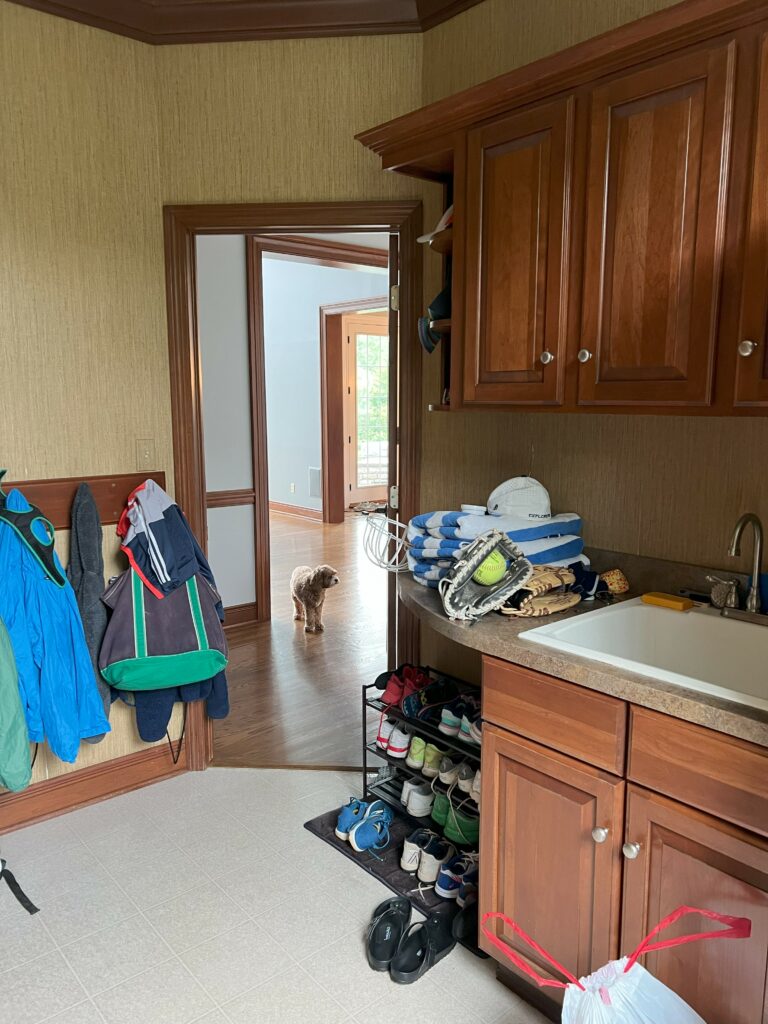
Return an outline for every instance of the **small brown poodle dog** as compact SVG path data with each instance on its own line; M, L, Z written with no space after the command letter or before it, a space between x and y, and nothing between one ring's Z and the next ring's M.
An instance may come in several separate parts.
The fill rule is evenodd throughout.
M322 612L326 590L340 583L339 577L335 569L327 565L321 565L313 569L308 566L300 566L294 569L290 582L291 591L294 607L294 620L299 621L305 620L305 633L323 633Z

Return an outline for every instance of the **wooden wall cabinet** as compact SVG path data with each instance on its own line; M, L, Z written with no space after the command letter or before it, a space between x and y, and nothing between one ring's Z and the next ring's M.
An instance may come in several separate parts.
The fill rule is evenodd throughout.
M752 937L743 941L694 943L644 957L645 966L684 999L710 1024L764 1024L768 1019L768 833L764 810L768 792L768 750L649 710L631 707L628 735L626 715L602 716L601 745L612 749L626 738L627 762L608 771L593 762L606 763L604 752L585 742L593 734L578 699L599 697L626 709L626 703L492 658L484 658L480 911L502 911L576 976L588 974L610 960L632 951L656 923L682 904L752 919ZM494 920L495 933L545 979L554 977L545 961ZM528 978L483 936L480 945L525 982ZM538 675L540 715L526 713ZM582 746L580 759L559 750L568 731L570 751ZM693 919L678 923L670 936L694 929ZM647 788L659 776L666 796ZM536 741L518 735L521 708L522 730L536 735ZM742 828L710 811L751 824ZM569 707L573 707L570 731L563 729ZM719 780L713 788L705 784L715 773ZM561 691L571 687L570 704Z
M710 50L699 50L683 57L618 77L591 92L584 253L582 343L578 358L578 403L584 405L703 405L711 402L723 251L723 234L735 57L735 42Z
M466 192L466 251L458 264L464 268L465 316L462 399L465 404L560 404L563 399L567 333L567 283L569 271L569 240L575 99L571 96L470 130L467 141Z
M757 100L757 132L754 147L751 192L745 250L740 321L736 347L736 379L734 401L737 407L768 407L768 32L760 40Z

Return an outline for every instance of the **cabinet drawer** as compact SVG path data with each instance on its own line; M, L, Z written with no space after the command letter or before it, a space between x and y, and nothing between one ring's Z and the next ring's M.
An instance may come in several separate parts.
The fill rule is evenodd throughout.
M618 775L623 775L625 760L627 706L624 701L514 665L488 657L483 658L483 719Z
M660 792L728 821L768 836L768 751L758 746L715 731L642 708L632 707L628 767L628 778L653 791Z

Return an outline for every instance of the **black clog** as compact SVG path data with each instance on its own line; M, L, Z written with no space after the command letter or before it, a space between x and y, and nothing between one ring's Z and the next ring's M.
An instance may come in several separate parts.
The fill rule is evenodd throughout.
M372 969L379 971L389 970L391 961L395 955L401 940L408 927L411 917L411 905L409 900L404 898L392 898L383 902L374 910L367 934L367 958Z
M390 966L392 980L400 984L409 984L415 982L432 967L453 950L456 943L452 930L453 920L457 912L457 907L452 903L434 909L424 922L416 922L405 932Z

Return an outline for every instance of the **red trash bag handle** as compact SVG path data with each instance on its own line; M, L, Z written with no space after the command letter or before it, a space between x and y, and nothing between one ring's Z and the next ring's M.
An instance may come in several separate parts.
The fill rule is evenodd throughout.
M567 989L569 982L584 990L584 986L564 967L552 957L513 921L501 912L488 912L483 915L481 922L481 930L488 940L519 968L527 974L541 987L553 987ZM557 980L545 979L529 966L520 955L503 942L486 926L486 922L493 919L500 919L529 946L537 952L550 964L568 979L568 983Z
M654 929L644 938L628 959L624 972L628 972L640 956L648 952L706 939L734 939L751 937L751 919L720 914L714 911L686 906L680 906L656 925ZM724 930L700 932L655 942L649 940L687 914L696 914L729 926Z

